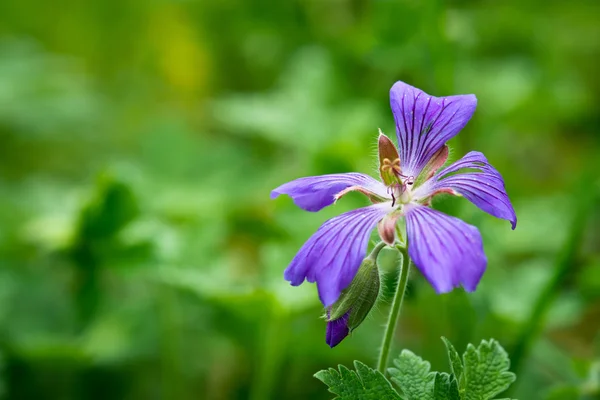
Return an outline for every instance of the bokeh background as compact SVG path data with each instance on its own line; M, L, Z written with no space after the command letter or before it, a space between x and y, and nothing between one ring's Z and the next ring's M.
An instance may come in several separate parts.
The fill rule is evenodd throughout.
M500 1L332 0L280 1L258 0L67 0L55 2L3 0L0 7L0 392L5 399L327 399L332 397L312 375L321 369L358 360L374 365L394 282L397 260L394 253L382 253L382 303L353 335L332 351L325 343L322 313L314 285L288 286L281 274L299 247L327 218L367 203L354 193L316 215L297 209L289 198L268 199L272 187L304 175L354 171L375 173L377 127L395 136L387 91L396 80L403 80L437 96L474 92L480 101L474 118L451 144L453 160L472 150L482 151L504 176L519 219L517 229L478 210L465 199L441 198L434 205L481 228L490 265L477 292L436 295L416 270L412 273L393 353L405 347L430 360L435 369L449 371L440 336L446 336L460 349L493 336L510 352L519 381L508 395L522 399L600 399L600 218L599 205L600 130L600 3L596 1Z

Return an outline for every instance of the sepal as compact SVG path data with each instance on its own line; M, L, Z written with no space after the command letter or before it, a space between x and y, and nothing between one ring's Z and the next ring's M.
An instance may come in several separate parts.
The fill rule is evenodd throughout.
M384 134L379 130L380 134L378 140L379 166L379 170L382 181L387 186L398 183L398 177L401 173L401 162L396 148L392 141Z
M343 291L338 301L331 306L327 312L326 317L328 324L327 342L332 348L336 345L361 324L367 316L374 305L379 295L380 283L379 271L375 260L370 257L366 257L363 261L355 277L349 287Z

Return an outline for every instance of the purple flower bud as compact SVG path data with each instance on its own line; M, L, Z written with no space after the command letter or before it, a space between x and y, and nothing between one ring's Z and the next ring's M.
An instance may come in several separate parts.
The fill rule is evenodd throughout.
M338 301L327 310L327 319L328 323L327 332L327 343L332 347L336 345L363 322L375 304L379 296L380 284L379 270L374 259L376 257L368 256L362 263L354 279L348 288L343 291ZM330 337L339 338L334 345L331 344Z
M326 331L326 343L332 348L336 346L349 334L349 330L348 323L349 313L347 313L340 318L332 321L328 321Z

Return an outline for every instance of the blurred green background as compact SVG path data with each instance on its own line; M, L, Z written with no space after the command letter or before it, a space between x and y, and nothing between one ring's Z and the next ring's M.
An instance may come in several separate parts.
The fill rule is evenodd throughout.
M374 366L394 281L396 255L382 252L383 302L354 334L333 350L324 343L325 327L314 285L288 286L281 273L302 244L327 218L367 203L354 193L316 215L297 209L289 198L269 199L270 189L300 176L353 171L375 174L377 127L395 136L387 91L396 80L403 80L437 96L475 92L479 109L463 132L451 142L453 160L472 150L482 151L503 175L519 219L517 229L482 212L462 198L440 199L435 206L481 228L490 265L476 293L437 296L416 270L412 274L393 353L405 347L430 360L436 369L449 371L440 335L448 337L460 351L469 343L495 337L509 350L519 379L509 396L522 399L591 399L600 397L600 218L599 205L600 130L600 3L596 1L463 1L319 0L291 1L245 0L66 0L57 2L2 0L0 8L0 392L5 399L326 399L333 397L312 375L318 370L357 359Z

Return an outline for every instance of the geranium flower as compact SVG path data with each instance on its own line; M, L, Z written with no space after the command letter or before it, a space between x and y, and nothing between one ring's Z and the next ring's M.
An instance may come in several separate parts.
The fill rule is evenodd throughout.
M301 209L315 212L334 203L346 193L354 190L364 194L375 204L345 213L326 221L302 247L283 274L294 287L306 281L316 283L320 299L325 307L331 307L338 299L342 291L350 285L366 255L368 242L372 231L376 226L383 241L393 246L397 239L397 222L401 218L405 219L408 253L415 265L438 293L445 293L461 285L468 291L474 291L485 270L487 261L478 229L457 218L444 214L430 207L431 198L440 193L462 195L482 210L496 217L510 221L514 230L516 223L516 214L507 195L502 177L480 152L470 152L458 161L440 170L449 156L446 142L457 134L471 118L478 102L473 94L444 97L434 97L403 82L396 82L390 90L391 106L396 125L398 148L380 131L379 140L380 181L361 173L345 173L300 178L282 185L271 192L271 199L287 193ZM347 332L343 318L328 326L328 336L337 337Z

